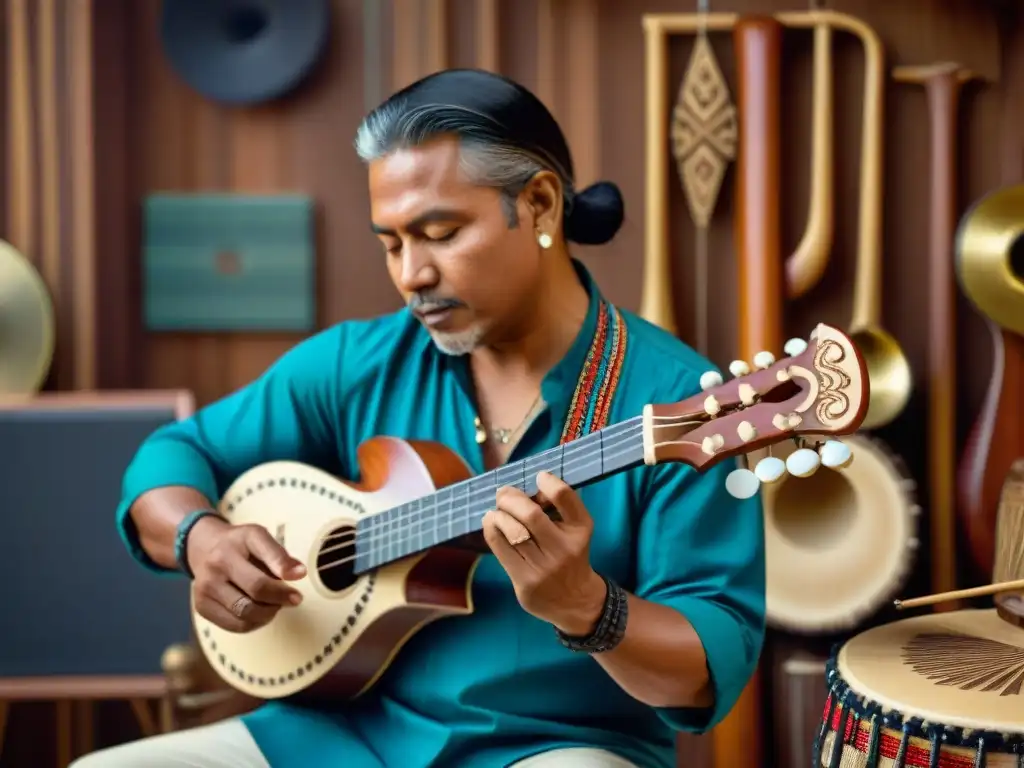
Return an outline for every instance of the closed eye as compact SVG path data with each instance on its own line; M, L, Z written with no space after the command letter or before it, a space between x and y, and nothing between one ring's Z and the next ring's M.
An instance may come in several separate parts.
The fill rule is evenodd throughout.
M444 243L453 240L460 230L456 228L439 236L428 236L428 239L432 242Z

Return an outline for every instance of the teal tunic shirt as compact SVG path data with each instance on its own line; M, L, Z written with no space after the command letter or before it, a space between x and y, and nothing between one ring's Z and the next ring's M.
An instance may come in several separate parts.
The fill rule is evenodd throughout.
M710 709L652 708L627 695L592 658L561 647L550 625L530 616L518 605L509 579L493 555L485 555L473 578L474 615L436 621L414 636L372 690L353 703L315 711L282 701L269 702L242 718L273 768L458 766L496 768L553 748L589 745L610 750L641 766L674 767L674 731L705 731L727 715L755 668L764 635L765 583L763 528L759 499L736 501L724 491L725 476L735 465L726 461L702 474L677 464L630 469L580 490L595 524L591 549L592 566L641 598L670 606L688 619L704 644L716 701ZM474 427L475 409L467 359L441 354L417 320L406 310L375 319L343 322L297 344L255 382L181 422L158 430L143 444L127 470L117 520L127 546L141 564L160 570L143 552L127 510L142 493L161 486L185 484L217 500L238 475L260 463L286 459L305 462L350 480L358 477L356 450L360 443L379 434L439 441L461 455L477 474L484 470ZM645 404L679 401L700 391L699 376L714 367L679 340L624 310L629 341L609 419L610 425L640 415ZM558 445L571 397L596 328L599 293L588 273L578 262L576 268L591 297L589 313L573 346L541 383L546 408L524 434L510 461Z

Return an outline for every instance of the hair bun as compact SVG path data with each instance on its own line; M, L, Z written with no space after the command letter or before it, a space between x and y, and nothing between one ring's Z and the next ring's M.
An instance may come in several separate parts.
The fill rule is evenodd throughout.
M567 240L584 245L599 245L609 242L619 230L624 220L624 201L619 188L612 182L600 181L577 193L570 212L565 221L565 236Z

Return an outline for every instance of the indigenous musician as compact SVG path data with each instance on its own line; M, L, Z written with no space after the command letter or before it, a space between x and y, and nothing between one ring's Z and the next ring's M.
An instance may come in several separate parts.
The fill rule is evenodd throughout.
M368 166L372 229L381 241L385 266L407 306L392 315L340 323L296 345L251 385L148 437L126 472L117 520L130 552L147 568L191 574L199 614L227 630L244 632L264 625L299 599L289 582L305 577L305 568L259 526L233 526L211 513L189 527L184 545L175 543L196 510L211 509L235 478L258 463L287 459L308 463L345 479L354 477L358 444L379 434L437 441L455 450L478 473L640 414L644 403L677 401L695 394L709 362L672 336L608 302L567 245L608 243L623 222L623 203L617 187L605 182L577 191L569 148L557 122L537 98L517 83L481 71L455 70L434 74L395 94L364 119L355 146ZM472 578L474 614L434 622L415 634L367 694L321 709L278 699L236 719L126 744L80 758L75 768L316 768L424 768L432 766L674 767L674 731L705 732L728 713L755 668L764 634L765 574L761 512L757 498L739 502L725 491L725 462L700 475L681 463L624 471L577 491L548 474L537 478L539 488L559 512L554 520L517 489L500 488L483 525L489 550Z

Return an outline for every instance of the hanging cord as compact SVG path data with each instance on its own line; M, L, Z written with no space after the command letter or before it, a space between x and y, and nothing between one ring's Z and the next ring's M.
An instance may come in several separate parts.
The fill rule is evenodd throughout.
M709 255L708 236L707 227L698 225L695 231L695 289L696 339L698 351L707 356L709 341L708 326L709 322L708 313L708 298L707 294L709 289L708 268ZM707 39L707 16L709 12L709 0L698 0L697 6L698 20L698 36Z

